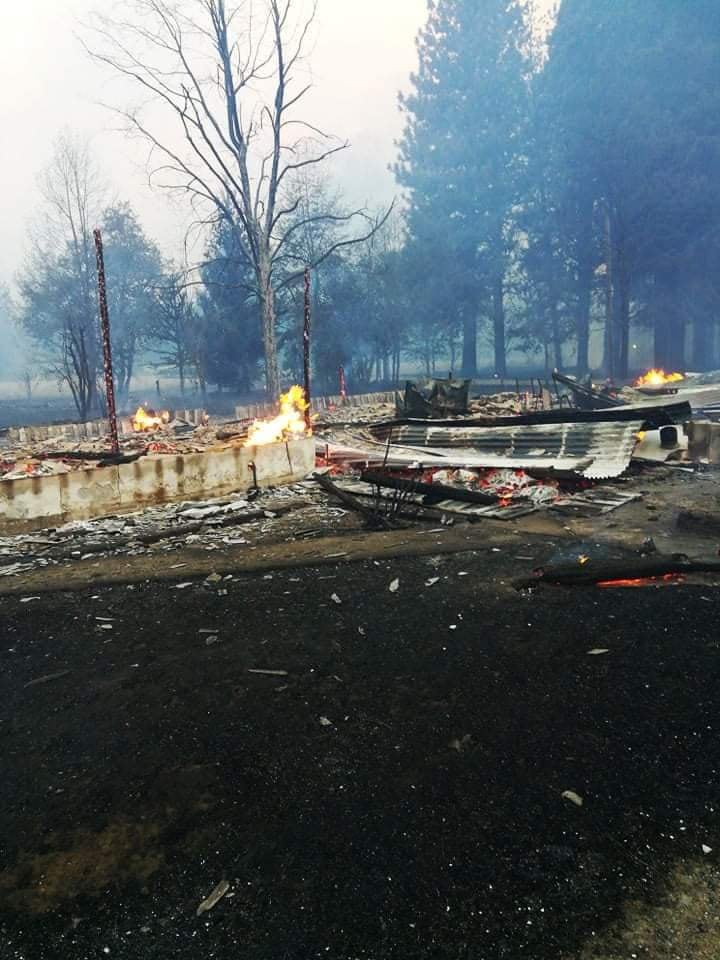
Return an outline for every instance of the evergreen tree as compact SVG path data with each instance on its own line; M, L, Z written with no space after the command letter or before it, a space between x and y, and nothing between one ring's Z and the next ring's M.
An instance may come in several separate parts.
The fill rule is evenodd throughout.
M628 376L630 315L647 316L655 328L656 364L682 368L689 298L700 256L717 265L718 170L720 166L720 105L717 78L720 67L720 18L710 0L691 0L677 5L658 0L564 0L550 45L549 60L538 85L542 123L548 135L548 152L553 154L557 202L579 212L570 236L584 237L585 250L593 249L586 232L590 221L604 271L606 291L605 365L611 376ZM583 283L588 284L592 275L585 269Z
M476 330L479 313L489 312L492 322L495 370L501 376L506 374L505 282L515 239L514 211L521 198L525 163L524 133L528 106L527 62L530 46L523 6L516 0L430 0L428 19L418 39L419 69L412 78L413 92L400 100L407 117L396 174L409 193L409 228L412 239L433 251L437 265L434 281L447 277L448 301L463 327L463 373L473 375L476 369Z

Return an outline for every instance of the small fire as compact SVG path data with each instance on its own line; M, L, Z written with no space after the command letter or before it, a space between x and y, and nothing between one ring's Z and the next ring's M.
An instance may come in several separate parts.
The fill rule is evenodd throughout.
M638 387L643 386L659 386L684 380L684 375L677 372L666 374L664 370L653 368L636 380L634 385Z
M256 446L303 437L311 433L307 426L305 416L309 405L306 400L302 386L294 385L286 394L282 394L280 398L280 414L271 420L257 420L250 426L245 446Z
M158 415L152 410L147 410L141 405L131 419L133 430L137 432L153 432L161 428L170 421L170 417L169 411L165 411Z
M596 586L600 588L634 588L650 586L658 586L663 583L672 584L678 584L684 582L684 578L681 574L670 573L660 576L654 576L642 578L628 579L623 579L604 581L598 581Z

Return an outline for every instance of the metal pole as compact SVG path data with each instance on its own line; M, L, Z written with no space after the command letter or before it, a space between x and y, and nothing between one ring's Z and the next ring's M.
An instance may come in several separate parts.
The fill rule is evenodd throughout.
M111 450L117 455L120 451L117 422L112 362L110 332L102 238L100 229L94 229L98 283L99 306L103 347L105 387L110 428Z
M304 273L304 311L303 344L304 384L305 400L307 404L305 412L305 418L306 428L310 433L311 427L311 413L310 404L311 400L310 385L310 268L306 266Z

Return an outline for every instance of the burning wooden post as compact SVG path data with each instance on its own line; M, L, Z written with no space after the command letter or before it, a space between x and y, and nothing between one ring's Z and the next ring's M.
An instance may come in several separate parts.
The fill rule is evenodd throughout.
M340 364L339 369L339 386L340 396L344 404L347 398L347 393L345 373L344 366Z
M99 308L102 334L106 396L110 429L111 449L114 454L118 454L120 450L118 432L113 376L109 319L102 238L100 229L94 229L98 283Z
M310 268L306 265L304 273L304 311L303 344L304 382L305 401L307 405L305 409L305 423L307 431L311 432L311 405L310 382Z

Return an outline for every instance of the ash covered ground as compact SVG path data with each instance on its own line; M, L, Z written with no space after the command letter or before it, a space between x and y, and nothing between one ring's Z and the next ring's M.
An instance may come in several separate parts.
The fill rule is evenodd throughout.
M510 580L560 552L576 549L585 530L634 542L660 529L679 544L670 519L681 498L706 501L712 480L678 478L601 521L538 520L369 534L346 526L308 544L281 537L249 558L242 544L210 552L178 547L172 571L169 554L94 558L3 579L2 622L3 865L0 874L0 956L11 958L169 957L506 958L616 960L630 956L714 960L720 952L718 798L718 590L712 575L673 586L626 590L544 587L518 593ZM198 907L214 890L225 893L198 917Z

